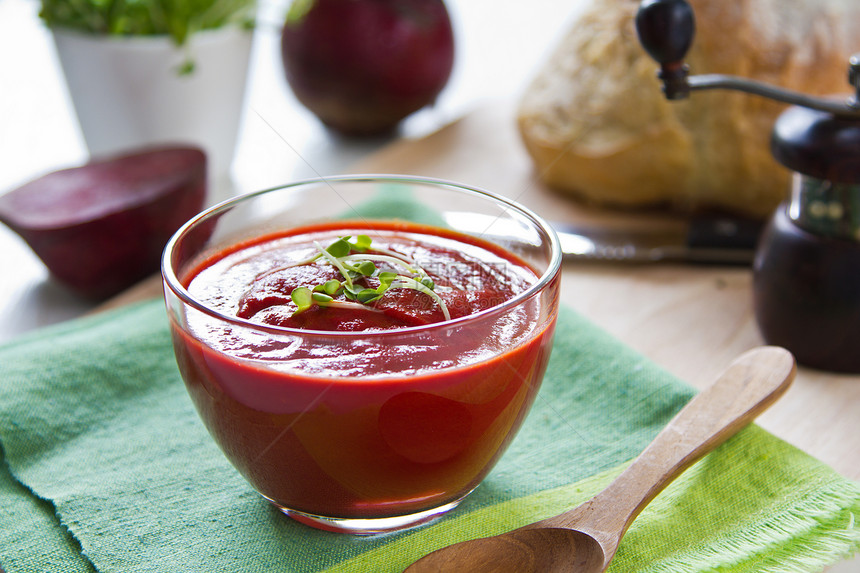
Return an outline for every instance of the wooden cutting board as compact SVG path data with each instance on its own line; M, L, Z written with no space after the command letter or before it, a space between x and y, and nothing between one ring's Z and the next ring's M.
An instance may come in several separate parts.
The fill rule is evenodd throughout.
M707 384L739 353L763 343L754 321L751 292L751 271L745 268L658 264L637 265L567 262L564 268L562 301L682 379L700 388ZM587 207L547 189L537 182L531 161L519 141L512 108L502 105L483 108L422 139L400 139L352 168L355 173L393 173L434 176L485 188L519 201L552 220L585 221L609 225L660 226L676 224L678 219L664 213L618 213ZM801 368L794 385L786 395L758 420L761 426L827 463L848 477L860 480L860 376L835 375ZM155 278L109 302L108 308L160 293L160 282Z

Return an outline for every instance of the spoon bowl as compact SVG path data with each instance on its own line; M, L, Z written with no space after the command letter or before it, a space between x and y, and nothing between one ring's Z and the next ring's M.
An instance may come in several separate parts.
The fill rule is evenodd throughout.
M587 502L564 513L497 536L461 542L430 553L407 568L405 573L457 572L484 573L562 573L600 573L607 568L629 526L647 504L686 469L696 461L737 433L785 393L794 378L796 367L792 354L781 347L766 346L754 349L737 358L710 387L696 395L669 423L654 440L609 486Z
M502 535L462 542L429 554L408 568L406 572L457 571L467 571L471 573L526 572L530 571L546 573L565 572L595 572L604 570L605 555L599 542L593 537L583 532L572 529L539 527L517 529ZM461 569L463 555L468 555L469 561L468 569Z

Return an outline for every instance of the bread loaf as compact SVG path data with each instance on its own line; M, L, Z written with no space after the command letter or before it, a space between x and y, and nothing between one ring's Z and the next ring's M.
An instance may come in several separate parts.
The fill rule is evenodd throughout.
M525 92L518 109L518 125L522 139L535 164L537 176L549 186L592 203L633 208L665 206L684 212L714 208L751 216L766 216L787 196L789 172L772 159L768 145L774 120L786 106L755 96L722 90L695 92L686 101L666 102L656 76L657 64L641 49L633 24L639 0L591 0ZM845 76L851 49L860 50L860 29L852 47L841 31L845 23L833 11L843 0L691 0L697 23L696 37L687 59L692 73L722 73L752 78L810 94L851 93Z

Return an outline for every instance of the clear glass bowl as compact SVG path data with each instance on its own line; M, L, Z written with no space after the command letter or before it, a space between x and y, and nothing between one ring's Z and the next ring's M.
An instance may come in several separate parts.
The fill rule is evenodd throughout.
M187 223L168 243L163 260L164 291L178 365L199 415L227 458L257 491L291 517L321 529L365 534L396 530L424 523L452 509L486 477L518 431L538 392L549 356L558 307L561 257L558 240L548 224L523 207L494 194L449 182L413 177L367 175L310 180L237 197L205 211ZM429 325L379 331L341 332L307 330L257 324L199 302L185 288L201 263L248 239L320 222L350 220L355 229L392 219L414 219L498 245L519 265L529 267L537 277L530 286L509 300L468 316ZM322 363L309 358L334 355L339 359Z

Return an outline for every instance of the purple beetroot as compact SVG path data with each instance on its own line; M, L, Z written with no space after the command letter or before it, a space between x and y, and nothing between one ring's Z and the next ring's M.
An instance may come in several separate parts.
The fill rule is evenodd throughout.
M454 40L449 14L442 0L295 0L289 11L281 38L282 57L287 80L297 98L325 124L335 130L350 135L373 135L393 130L405 117L434 101L448 81L454 61Z
M38 178L0 197L0 221L20 235L41 259L56 279L80 295L92 299L103 299L117 293L158 270L162 251L168 239L183 223L202 209L206 195L206 156L201 150L191 147L159 147L135 152L117 157L93 161L83 166L57 171Z

